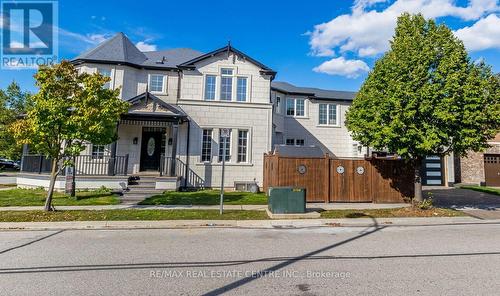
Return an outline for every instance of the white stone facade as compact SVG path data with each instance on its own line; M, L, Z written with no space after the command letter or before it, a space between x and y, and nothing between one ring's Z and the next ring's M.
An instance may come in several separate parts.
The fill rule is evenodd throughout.
M197 187L201 186L216 188L220 187L222 167L219 157L219 136L222 129L231 129L229 150L230 156L226 163L224 187L233 187L235 182L251 182L255 180L259 186L263 186L263 154L271 151L274 144L286 144L288 139L300 140L302 145L316 145L333 156L342 157L363 157L365 153L350 136L344 124L345 114L350 105L349 101L316 99L301 95L291 95L271 89L272 74L263 70L262 65L238 53L229 50L217 53L197 61L190 68L168 69L162 70L109 63L82 63L77 66L81 71L89 73L102 72L109 73L111 78L110 87L120 89L120 97L125 100L141 95L147 91L164 102L180 108L187 116L189 123L185 121L179 124L176 141L172 141L174 136L173 127L176 123L164 123L165 137L168 142L162 152L165 156L171 156L176 142L175 156L190 168L187 180L181 180L181 186ZM158 123L125 121L119 124L116 155L128 155L127 174L141 174L141 152L142 134L145 127L158 126ZM336 104L338 125L319 125L319 104ZM288 99L305 99L305 114L301 116L290 116L286 114L286 103ZM203 130L211 131L211 153L209 159L202 159ZM222 81L223 77L232 79L231 99L222 101ZM163 75L161 92L151 87L152 75ZM213 78L214 96L207 101L207 76ZM241 147L240 132L246 135L245 153ZM246 80L244 89L240 88L238 82L241 78ZM92 154L92 149L90 145L82 154ZM277 101L278 96L281 101L278 107ZM240 95L244 96L245 100L241 101ZM242 160L239 154L245 154Z

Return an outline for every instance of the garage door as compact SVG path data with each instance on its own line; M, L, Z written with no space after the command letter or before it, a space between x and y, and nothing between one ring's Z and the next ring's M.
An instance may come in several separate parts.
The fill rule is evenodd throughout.
M500 154L485 154L484 157L485 180L487 186L500 186Z

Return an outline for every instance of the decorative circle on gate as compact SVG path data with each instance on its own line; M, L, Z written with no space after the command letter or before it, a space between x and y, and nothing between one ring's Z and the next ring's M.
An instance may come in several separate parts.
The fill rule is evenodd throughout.
M340 165L340 167L339 165L336 169L337 173L342 174L344 173L345 169L344 167Z
M356 170L359 175L360 175L364 174L365 170L364 167L360 166L358 166Z
M305 174L307 171L307 167L304 165L302 164L298 166L297 171L301 174Z
M153 155L155 151L155 139L152 137L150 137L147 144L147 152L148 156L153 156Z

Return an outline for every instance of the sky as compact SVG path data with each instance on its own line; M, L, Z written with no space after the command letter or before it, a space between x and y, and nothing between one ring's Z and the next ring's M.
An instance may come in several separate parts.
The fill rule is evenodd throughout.
M296 85L329 89L357 91L363 82L374 63L389 47L389 41L393 34L397 16L404 12L416 13L421 12L427 18L431 18L450 27L458 38L464 41L472 60L483 60L492 67L495 72L500 72L500 0L396 0L392 1L384 0L273 1L265 0L239 1L226 0L210 1L129 1L59 0L58 8L59 59L71 59L119 32L124 32L142 51L187 47L206 52L225 46L229 40L233 46L278 72L276 80L289 82ZM4 88L15 79L24 90L36 91L33 78L34 70L0 70L0 88Z

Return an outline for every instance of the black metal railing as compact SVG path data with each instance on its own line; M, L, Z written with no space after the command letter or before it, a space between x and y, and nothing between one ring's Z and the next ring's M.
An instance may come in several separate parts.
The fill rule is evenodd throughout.
M128 160L129 158L128 154L124 156L117 156L113 157L107 156L81 155L74 157L74 162L76 175L127 175ZM51 172L52 164L51 160L41 155L23 155L21 172L37 173L39 174ZM63 176L64 172L62 172Z

